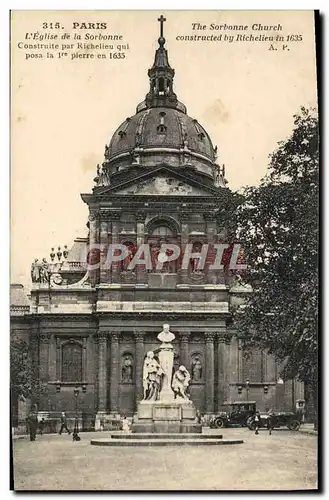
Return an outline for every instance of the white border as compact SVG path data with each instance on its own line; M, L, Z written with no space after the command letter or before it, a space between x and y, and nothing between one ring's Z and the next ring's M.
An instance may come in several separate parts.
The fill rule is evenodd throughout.
M227 3L203 0L202 3L190 0L187 4L178 0L166 0L165 5L156 8L153 2L142 1L138 2L138 9L134 1L123 1L116 3L103 0L87 1L59 0L46 3L42 0L27 1L19 0L8 2L4 0L0 7L0 33L1 41L0 62L3 76L0 81L1 87L1 111L2 123L0 136L1 140L2 162L0 190L2 191L0 195L3 235L0 251L1 261L3 265L1 288L1 347L0 352L2 357L0 364L3 368L1 375L2 386L1 399L0 427L2 431L2 444L0 453L1 493L1 498L9 498L9 441L8 437L9 425L9 301L9 274L8 270L9 252L9 193L8 187L9 183L9 128L8 124L9 108L8 90L9 66L9 52L8 48L9 32L9 10L22 10L27 9L40 10L152 10L160 12L162 7L167 10L296 10L319 9L324 15L328 12L327 1L321 0L316 3L309 1L290 2L286 0L278 0L265 3L259 0L245 2L241 0L231 0ZM324 205L324 221L323 230L327 231L324 240L325 247L323 255L323 263L325 267L325 280L323 280L322 289L328 284L328 271L325 260L328 240L328 203L324 201L329 199L329 177L325 175L327 163L323 157L322 162L322 181L325 185L323 192ZM328 342L324 342L327 331L327 303L325 294L323 298L323 306L325 314L323 328L323 341L325 348L322 371L324 372L325 360L329 359ZM328 36L325 40L325 31L323 26L323 39L324 62L322 84L324 93L327 72ZM329 386L326 373L322 373L323 379L323 387L326 396ZM322 144L328 144L328 126L325 134L322 138ZM321 110L323 123L325 118L328 104L326 102L326 108ZM328 416L328 397L326 403L323 414ZM30 497L43 498L44 495L32 495ZM120 494L121 498L133 496L128 494L124 495ZM326 446L329 433L326 432ZM325 479L326 467L323 471ZM221 495L222 499L229 495ZM70 496L64 494L62 498ZM197 497L203 497L202 493Z

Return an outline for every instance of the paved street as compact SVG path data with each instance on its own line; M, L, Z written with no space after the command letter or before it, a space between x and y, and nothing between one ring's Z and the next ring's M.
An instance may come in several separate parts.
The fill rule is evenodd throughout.
M13 445L14 477L16 490L179 490L255 490L262 489L275 490L312 489L316 488L317 474L317 440L316 436L283 430L274 431L271 437L266 431L261 431L258 436L245 429L223 429L222 434L225 439L245 439L243 444L228 446L195 447L173 446L154 448L141 447L135 448L90 446L90 439L96 436L105 437L110 433L81 433L82 442L72 443L72 436L64 435L50 435L38 436L36 442L30 442L27 438L14 440ZM219 432L206 429L205 432Z

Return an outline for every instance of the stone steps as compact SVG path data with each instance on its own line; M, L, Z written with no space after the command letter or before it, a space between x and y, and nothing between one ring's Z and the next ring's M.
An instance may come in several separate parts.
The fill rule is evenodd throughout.
M104 438L96 439L91 439L91 445L100 446L175 446L179 445L181 446L188 445L192 446L219 445L228 445L239 444L243 443L243 440L236 439L234 440L203 438L197 438L172 439L169 437L165 438L161 438L135 439L117 439L117 437L108 439Z
M223 436L220 434L211 434L207 435L199 433L132 433L128 434L118 433L111 433L111 438L118 439L136 439L134 440L141 439L174 439L172 440L178 439L182 440L183 439L222 439Z

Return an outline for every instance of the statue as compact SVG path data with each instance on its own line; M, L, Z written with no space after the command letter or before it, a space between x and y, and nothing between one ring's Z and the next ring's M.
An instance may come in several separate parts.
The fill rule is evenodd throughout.
M213 170L214 185L217 187L220 187L221 185L221 174L220 167L218 165L214 165Z
M175 339L175 335L169 330L169 324L164 324L163 327L163 331L159 333L157 337L159 341L161 341L163 344L165 348L170 347L172 347L171 342Z
M202 364L199 357L197 356L196 356L192 363L191 369L192 375L192 380L198 382L196 381L200 381L202 377Z
M124 359L122 369L122 382L132 382L133 378L133 371L132 360L131 356L127 355Z
M41 282L45 283L49 283L50 279L50 268L46 258L43 258L42 261L40 272Z
M195 256L190 260L191 265L191 269L193 273L198 273L202 272L201 267L200 269L202 258L201 250L201 246L200 244L196 244L193 248L193 250L192 251Z
M189 373L185 366L181 365L178 370L174 373L172 384L172 388L174 392L175 396L175 399L180 399L189 400L189 396L186 393L189 383L191 378Z
M34 261L31 266L31 274L32 282L35 283L48 283L49 285L50 279L50 275L51 273L49 264L46 259L47 258L43 258L41 264L36 258Z
M148 351L146 357L144 361L143 372L143 389L144 395L143 399L149 401L155 401L159 399L160 390L161 386L161 380L164 372L158 361L155 359L153 351Z
M97 164L97 175L94 180L96 183L96 187L100 187L109 186L110 184L110 180L106 167L106 163L104 162L101 167L99 166L101 165Z
M213 175L215 187L220 187L224 185L225 183L225 165L223 164L221 168L218 164L214 164L213 167Z
M163 331L159 333L157 337L160 342L162 342L159 353L159 361L164 373L163 377L161 390L160 395L160 401L171 401L175 398L171 387L171 383L173 368L174 355L172 342L175 338L174 334L170 332L169 325L164 323L163 327Z
M41 265L38 260L37 257L32 264L31 267L31 275L32 283L38 283L41 281L40 270Z

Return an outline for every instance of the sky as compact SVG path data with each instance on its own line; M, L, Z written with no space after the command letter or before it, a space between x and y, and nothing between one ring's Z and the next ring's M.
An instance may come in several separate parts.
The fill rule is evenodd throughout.
M17 11L12 13L11 36L11 281L30 286L30 266L34 258L49 258L50 247L66 244L70 246L76 236L85 236L88 211L79 194L91 191L97 163L102 161L105 146L121 122L135 113L136 105L143 100L148 90L147 70L152 64L159 34L158 14L166 16L164 31L170 64L175 70L174 89L178 97L187 107L188 114L199 121L209 134L219 153L219 163L226 165L226 175L230 189L237 190L244 186L257 184L266 172L268 157L279 141L288 137L293 128L293 116L303 106L315 106L317 101L313 13L308 11L48 11ZM42 30L44 21L57 22L64 26L63 32L84 34L86 30L72 30L72 22L107 22L107 29L91 32L105 34L123 34L123 44L129 44L125 59L26 59L26 50L18 48L18 42L37 43L25 40L26 33L51 33L57 30ZM291 42L286 51L277 43L278 51L269 51L269 42L200 42L178 41L177 36L233 34L232 31L208 30L211 23L218 25L282 25L283 29L274 34L302 36L302 41ZM270 35L265 31L252 31L248 28L246 35ZM192 22L207 26L203 31L192 30Z

